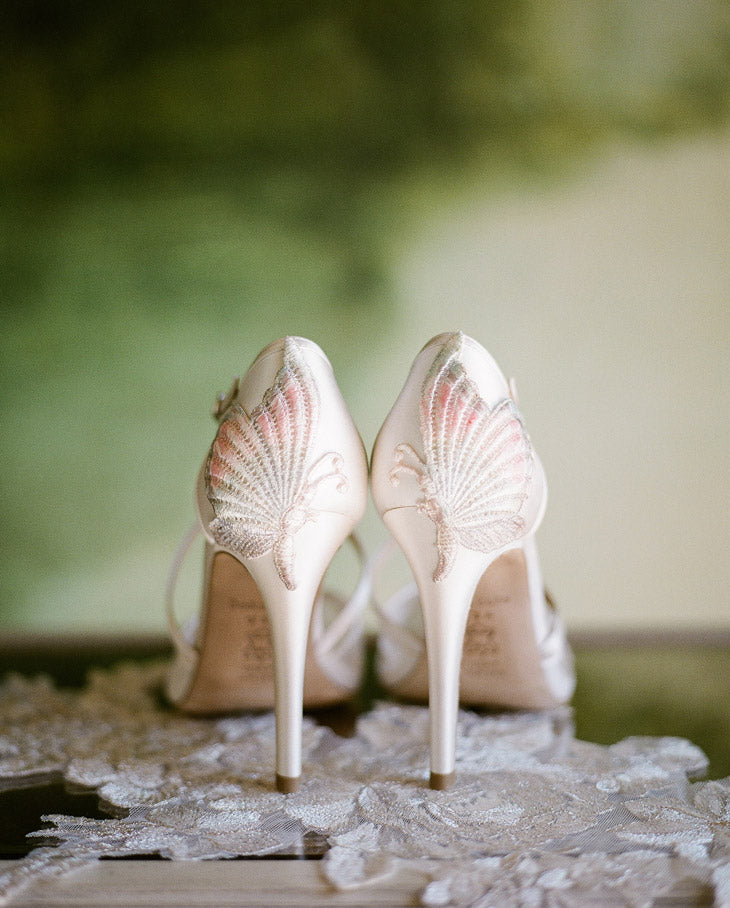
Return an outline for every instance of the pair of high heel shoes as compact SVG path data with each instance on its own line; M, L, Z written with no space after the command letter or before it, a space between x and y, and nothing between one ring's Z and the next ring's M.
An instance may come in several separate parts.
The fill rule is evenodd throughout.
M545 597L533 536L546 506L546 480L509 386L493 359L476 341L458 332L436 336L418 354L402 391L376 438L369 471L373 498L383 520L409 562L417 587L395 596L380 609L379 666L382 683L397 696L430 702L430 786L447 788L454 776L458 704L545 709L568 701L575 687L572 660L562 624ZM177 654L168 679L168 696L185 712L204 714L272 707L276 716L276 785L281 792L295 791L300 779L302 709L347 701L358 687L362 662L360 615L369 598L370 563L347 606L325 627L326 596L320 589L325 571L364 513L368 491L368 458L323 351L310 340L289 336L263 349L242 381L218 402L219 429L197 479L196 500L200 524L207 541L202 612L198 628L186 634L171 622ZM424 636L409 628L413 610L420 601Z

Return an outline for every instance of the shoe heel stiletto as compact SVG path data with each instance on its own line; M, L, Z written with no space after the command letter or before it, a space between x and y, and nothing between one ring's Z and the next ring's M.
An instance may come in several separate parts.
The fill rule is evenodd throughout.
M459 700L459 674L467 619L475 588L479 578L489 564L484 559L467 567L462 558L458 571L453 571L440 582L433 581L433 560L424 558L424 550L433 555L433 544L423 545L424 530L422 514L415 508L393 508L383 515L384 522L402 549L411 567L418 588L425 635L428 675L428 691L430 734L430 787L439 790L449 788L454 778L456 735Z
M500 555L522 547L540 523L545 506L546 486L543 472L502 373L487 352L473 339L457 333L437 336L417 356L403 390L378 434L372 455L371 478L373 496L380 515L407 557L417 585L423 618L428 670L431 788L445 788L453 781L462 656L467 621L479 583Z
M305 662L308 637L315 597L325 571L336 551L348 536L351 526L345 518L338 515L318 513L316 532L300 532L296 552L306 553L307 563L300 573L294 588L283 588L274 554L265 554L247 564L247 568L260 590L268 617L273 651L275 724L276 728L276 788L285 794L297 790L301 773L301 741Z
M276 720L276 782L278 790L288 793L297 789L301 772L301 735L307 654L312 652L313 611L322 579L334 555L364 513L367 496L367 462L363 445L336 385L328 359L316 344L302 338L287 337L262 350L239 386L220 402L220 426L197 479L196 500L201 529L207 540L202 620L194 646L173 631L179 656L167 681L170 699L188 713L207 713L271 706L265 674L273 674L273 702ZM346 683L336 684L325 664L306 668L310 703L320 705L347 697Z

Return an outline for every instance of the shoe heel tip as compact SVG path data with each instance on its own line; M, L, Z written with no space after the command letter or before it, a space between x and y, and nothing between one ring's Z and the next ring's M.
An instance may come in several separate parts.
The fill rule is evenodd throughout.
M451 787L455 778L455 773L439 773L431 771L429 786L432 790L445 790Z
M290 794L299 790L301 777L293 777L281 775L277 773L276 776L276 788L279 793Z

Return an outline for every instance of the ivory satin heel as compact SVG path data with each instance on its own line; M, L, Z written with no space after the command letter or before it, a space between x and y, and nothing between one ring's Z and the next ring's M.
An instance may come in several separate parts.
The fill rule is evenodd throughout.
M430 786L437 789L447 788L454 779L458 708L460 700L471 705L534 708L552 707L570 700L575 683L571 656L562 625L545 598L533 536L547 504L544 471L528 437L508 384L492 357L474 340L460 333L437 335L417 356L402 392L377 436L371 462L371 490L381 517L409 561L417 590L399 594L383 607L379 661L382 680L394 694L415 700L428 696L430 716ZM420 600L424 637L413 628L410 613Z
M177 653L168 678L167 692L171 701L186 712L204 714L274 707L276 720L276 786L283 793L297 790L301 773L302 706L322 706L349 699L359 682L358 618L366 599L361 588L327 628L323 618L327 598L320 588L327 567L364 512L367 498L367 461L363 445L335 382L330 363L317 344L300 337L286 337L263 349L238 387L219 402L219 429L199 474L195 501L206 546L203 600L199 627L188 635L170 622ZM168 609L171 614L176 573L174 569L168 591Z

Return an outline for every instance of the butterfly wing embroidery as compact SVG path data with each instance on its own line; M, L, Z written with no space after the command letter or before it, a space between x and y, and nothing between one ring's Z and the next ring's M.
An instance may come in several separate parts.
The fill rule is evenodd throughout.
M422 389L419 419L424 454L422 458L409 444L401 444L396 449L391 481L397 484L401 472L416 474L422 494L418 507L436 525L437 564L432 578L437 581L447 576L453 566L458 546L485 553L500 549L519 539L524 529L524 520L520 513L528 495L533 465L532 447L519 412L511 399L504 399L490 409L459 360L462 336L456 334L443 348L428 373Z
M313 460L313 445L319 418L319 397L312 373L295 339L286 337L283 364L271 386L250 415L237 403L232 406L220 426L209 455L206 467L206 491L216 517L209 526L217 542L244 558L257 558L271 551L279 577L288 589L295 589L293 538L306 522L317 519L312 503L318 486L328 478L337 477L339 492L347 491L347 481L342 470L342 457L330 451Z

